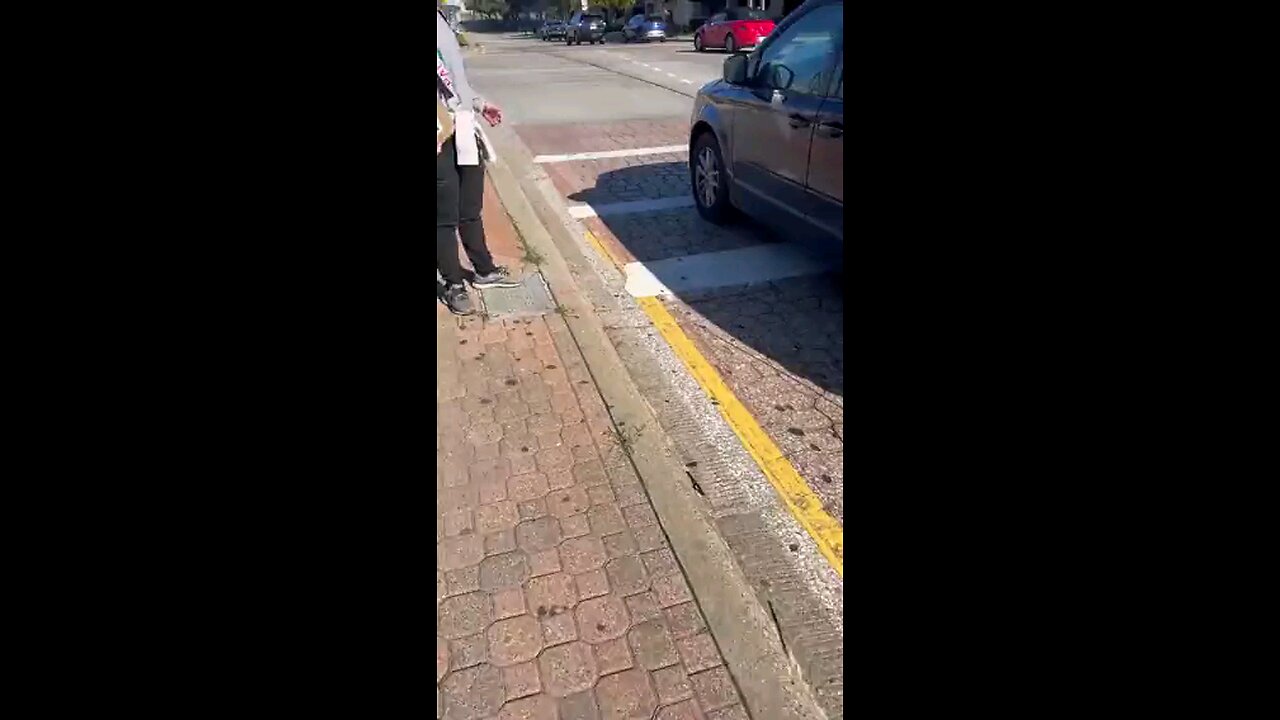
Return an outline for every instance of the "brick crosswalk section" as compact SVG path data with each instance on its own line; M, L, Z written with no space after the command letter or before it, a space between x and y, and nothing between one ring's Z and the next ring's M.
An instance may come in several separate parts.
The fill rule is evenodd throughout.
M617 439L607 411L562 318L555 315L508 319L457 318L437 309L437 719L466 720L745 720L748 716L645 493Z

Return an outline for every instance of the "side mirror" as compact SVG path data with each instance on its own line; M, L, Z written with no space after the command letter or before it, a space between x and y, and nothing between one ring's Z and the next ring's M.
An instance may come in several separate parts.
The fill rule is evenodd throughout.
M774 66L773 87L783 90L789 90L794 80L794 72L782 65Z
M746 83L747 79L747 56L742 54L736 54L724 60L723 69L723 79L728 83L736 85L742 85Z

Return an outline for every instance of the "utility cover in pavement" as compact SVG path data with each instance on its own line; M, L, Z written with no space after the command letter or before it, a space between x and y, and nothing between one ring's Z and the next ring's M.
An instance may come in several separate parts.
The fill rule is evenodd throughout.
M514 288L488 288L480 291L487 314L491 317L503 317L545 314L554 310L555 306L544 279L539 272L528 272L521 286Z

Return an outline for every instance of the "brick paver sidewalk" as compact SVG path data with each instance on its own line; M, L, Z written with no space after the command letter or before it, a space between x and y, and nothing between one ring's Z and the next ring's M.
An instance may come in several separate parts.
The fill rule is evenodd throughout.
M744 720L748 717L646 495L617 441L607 412L563 319L558 315L503 320L459 319L437 309L437 719L467 720ZM486 208L486 224L510 222Z

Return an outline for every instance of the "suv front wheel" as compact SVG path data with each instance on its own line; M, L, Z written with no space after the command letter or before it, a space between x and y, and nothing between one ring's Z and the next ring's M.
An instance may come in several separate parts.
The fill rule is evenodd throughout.
M714 133L706 130L696 138L690 158L691 187L699 214L705 219L715 224L723 224L732 217L732 209L729 199L728 177L720 147Z

